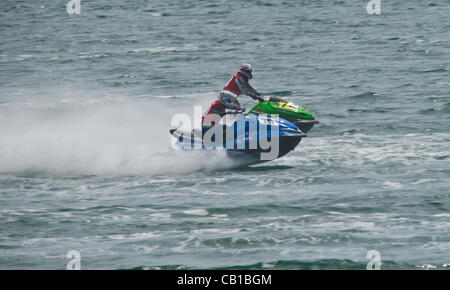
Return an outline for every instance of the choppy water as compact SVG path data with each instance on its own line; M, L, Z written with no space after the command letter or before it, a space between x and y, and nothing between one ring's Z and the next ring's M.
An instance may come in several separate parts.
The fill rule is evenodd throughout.
M79 250L82 269L183 269L187 268L288 269L366 269L368 250L379 250L383 269L449 268L450 262L450 164L449 1L382 1L381 15L367 15L365 1L81 1L81 15L67 15L64 1L2 1L0 16L0 269L66 269L68 250ZM311 110L322 123L312 129L297 149L282 159L252 167L228 170L219 157L209 159L169 152L169 120L175 112L193 113L193 105L207 105L243 62L251 62L256 68L253 85L262 92L287 98Z

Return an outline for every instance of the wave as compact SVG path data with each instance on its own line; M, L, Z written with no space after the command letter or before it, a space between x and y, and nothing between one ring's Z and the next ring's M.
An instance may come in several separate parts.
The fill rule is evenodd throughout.
M372 99L380 96L380 94L373 92L366 92L361 94L350 96L350 98L355 99Z
M129 53L149 53L153 54L168 53L173 52L190 51L194 51L198 50L198 47L191 45L186 45L182 47L158 47L144 48L140 48L134 49L129 51Z
M361 262L345 259L319 259L317 260L304 261L298 260L281 260L266 262L261 262L253 264L234 265L218 267L207 268L213 270L366 270L367 262ZM380 267L385 270L402 269L417 269L424 268L423 265L417 265L408 263L392 261L382 261ZM198 268L180 264L174 264L172 265L150 266L143 266L132 268L134 270L152 269L165 270L177 270L200 269L206 269L204 268ZM436 265L435 268L445 268L445 265Z
M383 108L365 109L360 108L362 109L350 108L352 109L348 109L347 112L352 113L387 113L392 111L396 109L392 108Z
M368 164L375 164L382 166L390 164L419 165L429 162L433 163L437 160L444 159L447 154L442 153L447 152L446 148L450 135L446 133L435 133L423 135L422 133L412 134L369 135L365 134L358 133L354 134L343 134L342 136L307 138L303 146L298 149L287 159L280 159L276 165L281 165L302 164L303 167L318 165L323 166L340 166L344 165L353 167Z

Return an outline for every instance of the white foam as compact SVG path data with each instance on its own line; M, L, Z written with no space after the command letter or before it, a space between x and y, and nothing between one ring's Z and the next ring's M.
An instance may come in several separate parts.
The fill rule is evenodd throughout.
M153 252L156 249L160 247L158 245L154 246L150 246L140 245L135 248L136 251L141 251L145 253L143 254L148 254Z
M131 50L131 52L136 53L150 53L155 54L171 52L184 51L189 51L198 49L198 47L191 45L186 45L182 47L157 47L143 48L139 48Z
M317 165L326 166L333 165L358 166L366 164L375 164L378 166L395 163L409 166L420 165L427 161L435 162L437 157L447 150L450 133L439 133L417 134L413 134L386 135L380 136L375 134L371 135L357 134L341 136L323 137L307 137L302 143L289 158L280 159L279 164L302 164L302 166Z
M450 217L450 213L443 213L439 214L435 214L432 216L439 217Z
M437 266L430 264L423 264L421 265L416 265L416 267L423 269L428 269L426 270L430 269L434 269L438 267Z
M27 100L20 103L8 103L0 105L0 174L32 172L43 172L57 174L135 175L146 175L186 172L202 169L215 169L230 166L221 161L226 161L225 152L191 152L175 151L171 149L170 119L180 108L166 106L148 101L130 101L123 97L78 97L61 94L61 98L56 101L54 97Z
M182 212L185 213L183 214L194 215L204 216L209 214L207 210L203 209L195 209L191 210L186 210Z
M403 188L403 185L397 182L386 181L382 183L383 187L393 189L398 189Z
M167 219L171 217L171 213L163 212L159 212L161 213L155 213L150 215L151 217L156 218L163 219Z
M212 217L220 219L227 219L228 217L228 215L226 214L213 214Z

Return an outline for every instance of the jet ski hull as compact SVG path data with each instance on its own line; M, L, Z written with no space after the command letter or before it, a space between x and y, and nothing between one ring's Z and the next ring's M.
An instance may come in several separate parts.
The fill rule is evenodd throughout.
M286 119L298 127L301 131L306 133L307 132L316 124L320 123L319 122L318 120L310 120L294 119L286 118Z
M247 133L227 140L224 137L222 146L216 146L206 145L203 139L204 133L197 131L184 132L176 129L172 129L169 131L173 136L177 138L177 144L179 149L186 150L192 150L196 149L207 150L215 150L220 149L225 150L227 157L239 164L246 165L260 163L280 158L294 150L301 140L301 139L307 136L302 132L293 124L283 119L279 119L277 125L279 126L278 135L274 136L271 136L269 143L272 145L278 142L278 148L269 147L268 149L262 149L258 139L256 149L250 148L249 143L250 136L256 136L264 131L254 134ZM235 145L240 142L241 148ZM259 118L255 116L247 117L248 118ZM260 125L259 130L265 127ZM270 154L275 149L274 155Z
M315 124L319 123L315 118L312 113L300 106L293 104L293 103L283 99L275 97L269 97L269 100L262 101L254 106L248 113L257 114L263 113L268 114L278 114L282 118L292 123L298 127L301 131L305 133L309 131Z
M228 149L226 150L228 158L239 160L247 165L261 163L266 162L272 160L266 160L260 155L263 153L267 153L271 150L253 149ZM291 135L281 136L279 139L279 148L277 156L273 159L279 159L295 149L300 142L302 138L307 136L304 134L300 136L298 135Z

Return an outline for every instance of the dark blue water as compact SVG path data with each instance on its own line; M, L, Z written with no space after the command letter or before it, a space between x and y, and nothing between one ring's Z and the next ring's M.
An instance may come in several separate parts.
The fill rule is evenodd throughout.
M183 269L187 268L284 269L366 269L368 250L379 250L383 269L444 269L450 266L450 73L450 1L381 1L381 15L368 15L364 1L81 1L81 14L68 15L65 1L33 1L2 1L0 16L0 269L66 269L68 250L80 251L82 269ZM320 120L296 150L280 159L256 166L228 169L220 156L209 158L170 151L170 118L178 112L193 114L194 105L207 106L244 61L255 65L253 87L266 94L282 97L307 108ZM255 103L243 95L240 101L249 108Z

